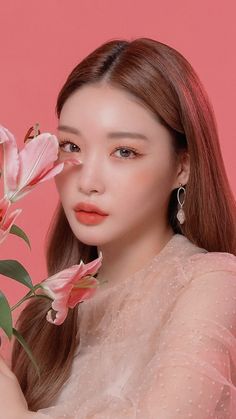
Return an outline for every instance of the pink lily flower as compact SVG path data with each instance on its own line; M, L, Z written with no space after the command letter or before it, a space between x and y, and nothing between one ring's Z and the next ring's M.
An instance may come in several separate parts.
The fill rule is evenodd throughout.
M0 200L0 244L5 240L9 233L11 228L19 214L21 213L22 209L17 209L9 213L10 206L11 204L7 198L6 196Z
M59 272L45 280L41 283L41 287L46 295L53 299L52 305L52 309L56 311L56 316L54 320L52 317L52 310L48 311L46 318L50 323L57 325L61 325L67 317L68 311L69 308L73 308L78 304L94 295L96 288L99 283L99 281L93 276L101 266L102 254L101 251L99 257L91 262L84 264L82 260L79 265L74 265L60 272Z
M24 148L19 153L15 139L11 132L2 126L0 126L0 146L2 143L3 149L3 166L4 188L4 193L11 202L15 202L31 191L36 185L52 178L62 171L65 163L80 164L81 162L77 159L68 159L62 162L57 162L58 158L58 141L55 135L51 135L50 133L43 133L37 136L25 144Z

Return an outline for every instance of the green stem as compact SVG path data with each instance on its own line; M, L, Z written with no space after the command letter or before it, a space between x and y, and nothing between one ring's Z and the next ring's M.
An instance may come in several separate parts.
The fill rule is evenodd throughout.
M35 290L39 289L37 288L42 288L40 284L38 284L17 303L12 307L11 306L11 311L15 310L18 307L24 302L29 299L35 297L46 298L50 300L52 300L49 296L45 295L35 294Z
M31 291L23 297L19 302L12 307L11 306L11 311L15 310L16 308L22 304L22 303L30 298L31 298L32 294L32 291Z

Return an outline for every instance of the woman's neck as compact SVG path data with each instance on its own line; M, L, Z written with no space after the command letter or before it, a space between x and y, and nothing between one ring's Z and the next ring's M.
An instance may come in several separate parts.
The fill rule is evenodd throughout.
M98 247L98 251L102 251L103 258L101 267L97 275L97 279L111 283L119 281L120 276L124 278L134 274L135 272L139 270L150 260L162 250L162 249L174 235L173 228L169 227L162 232L157 233L151 240L150 235L147 240L142 239L138 241L137 238L134 242L130 241L111 245L110 243L106 246Z

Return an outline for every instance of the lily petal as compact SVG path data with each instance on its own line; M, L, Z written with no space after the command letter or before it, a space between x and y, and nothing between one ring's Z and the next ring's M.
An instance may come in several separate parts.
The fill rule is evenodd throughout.
M19 159L17 146L15 138L11 132L6 128L0 125L0 144L2 144L3 152L2 161L3 159L3 166L2 170L4 178L4 191L6 194L8 190L15 190L17 186L17 182L19 170Z
M97 272L97 271L101 265L102 253L101 251L97 259L96 259L86 264L81 260L78 265L74 265L57 273L40 283L42 289L49 297L53 299L52 308L56 313L56 317L53 321L51 309L47 314L47 320L52 323L57 325L62 324L66 317L69 308L73 308L78 304L94 295L97 286L100 282L95 278L91 276Z
M56 316L54 320L53 321L52 314L52 310L49 310L46 316L47 321L48 321L53 324L57 325L61 325L64 321L66 318L68 313L68 309L64 309L66 310L61 310L57 312L56 311Z
M0 225L4 222L4 218L7 212L9 207L11 204L7 197L8 196L4 196L0 201Z
M56 292L63 290L66 286L71 285L72 278L75 276L79 269L80 265L73 265L73 266L55 274L42 282L41 283L42 288L45 289L51 298L55 298L56 296Z
M52 167L52 163L58 158L58 142L55 136L48 133L43 133L36 137L32 140L30 142L26 143L24 148L20 151L19 156L20 164L18 181L17 190L8 190L7 193L10 200L13 201L17 200L20 191L25 188L39 176L44 171Z
M95 294L96 290L96 285L98 285L99 283L99 281L95 279L97 278L91 278L89 282L92 284L90 285L94 285L94 287L88 288L77 288L73 287L70 293L69 299L67 304L69 308L73 308L79 303L85 300L90 298Z
M19 153L14 136L8 129L0 125L0 151L1 165L0 170L4 177L4 193L11 202L15 202L31 191L36 185L52 178L60 173L63 169L65 164L81 164L80 160L73 158L60 161L58 157L59 146L58 141L56 136L49 133L44 133L40 134L25 144L24 148Z
M10 232L10 230L16 219L19 215L21 213L22 209L17 209L10 213L9 216L7 212L4 217L3 223L0 224L0 244L5 240Z
M81 164L81 161L77 159L71 159L68 159L62 162L54 163L51 168L47 168L40 174L38 178L36 178L30 183L30 187L32 187L32 185L36 184L49 180L57 175L64 169L64 165L67 164L77 165Z
M80 268L77 275L74 277L72 283L77 283L77 282L81 277L81 279L85 276L90 275L94 275L101 266L102 262L102 252L100 252L99 257L96 259L86 264L84 264L82 260L80 263Z

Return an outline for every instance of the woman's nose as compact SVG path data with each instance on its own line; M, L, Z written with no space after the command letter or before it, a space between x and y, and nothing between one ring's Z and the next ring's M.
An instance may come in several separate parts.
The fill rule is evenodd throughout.
M79 191L85 194L89 194L93 192L103 193L104 189L103 173L102 166L103 166L101 158L98 158L98 156L94 156L93 158L81 159L82 163L78 166L77 185Z

